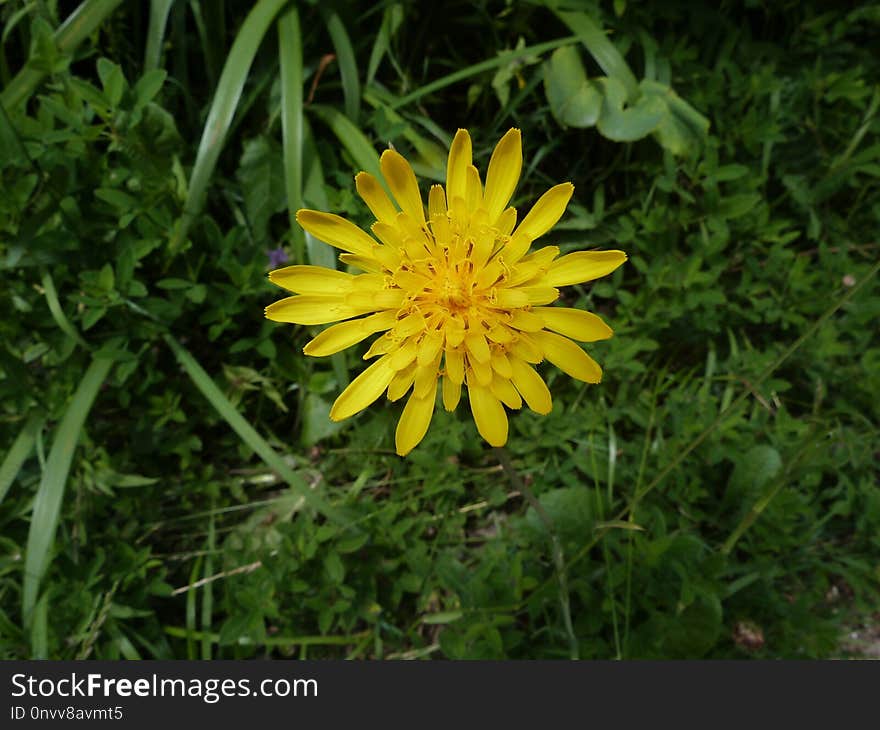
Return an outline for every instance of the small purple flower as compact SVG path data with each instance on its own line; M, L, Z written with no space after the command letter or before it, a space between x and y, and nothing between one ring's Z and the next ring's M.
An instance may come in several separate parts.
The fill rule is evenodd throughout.
M277 268L288 261L289 259L287 254L281 246L277 248L266 252L269 260L269 267L273 269Z

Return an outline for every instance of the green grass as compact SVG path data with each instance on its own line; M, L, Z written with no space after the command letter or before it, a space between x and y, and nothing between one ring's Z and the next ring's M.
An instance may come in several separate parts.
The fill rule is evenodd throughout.
M880 5L830 9L822 3L590 3L576 10L548 3L338 4L330 11L273 0L222 4L84 2L71 20L53 15L56 4L13 0L0 7L4 28L0 52L0 336L0 656L7 658L798 658L839 656L844 630L875 608L880 592L878 253L880 214L880 62L873 51ZM331 250L299 229L292 217L299 205L333 211L366 226L371 219L353 190L356 171L378 172L378 155L389 143L410 159L426 188L445 174L445 152L457 127L471 130L476 165L484 172L494 143L512 126L522 129L526 161L514 202L522 214L551 185L570 179L576 190L565 218L544 240L564 249L621 248L629 263L591 286L569 287L563 304L597 311L615 328L615 338L587 348L606 371L601 386L579 384L547 364L541 368L555 399L551 416L514 413L504 453L481 443L464 403L454 415L439 411L424 442L405 460L394 455L393 436L401 405L382 402L340 425L327 418L334 397L362 369L361 348L323 360L300 354L317 328L273 325L262 312L278 293L267 281L268 251L281 247L292 261L334 265Z

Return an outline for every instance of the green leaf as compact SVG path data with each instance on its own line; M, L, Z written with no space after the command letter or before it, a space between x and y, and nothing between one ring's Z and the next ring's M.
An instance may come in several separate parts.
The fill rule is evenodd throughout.
M41 281L51 315L60 329L68 335L71 339L84 348L88 350L88 345L76 329L70 322L61 307L51 274L47 271L43 272Z
M779 473L783 465L782 458L776 449L767 445L758 445L753 447L738 460L730 479L729 488L738 494L758 492L772 479Z
M662 146L677 155L685 155L701 148L706 138L710 121L701 115L666 85L647 79L641 82L640 87L643 97L654 97L662 102L666 112L655 132L656 137Z
M285 208L285 193L284 172L281 152L276 142L265 135L246 141L237 176L242 188L246 212L253 236L258 245L263 245L268 237L268 223L274 213Z
M126 82L121 69L118 65L105 58L100 58L97 62L97 72L102 84L104 94L113 109L118 107L126 87Z
M713 212L717 215L725 219L731 219L739 217L746 214L752 210L757 206L763 197L757 193L743 193L729 196L720 200Z
M613 78L601 78L596 80L603 87L604 97L602 111L597 123L597 128L602 135L614 141L623 142L635 141L644 138L658 127L668 112L663 101L653 96L642 96L631 106L624 108L626 101L626 91L622 83Z
M167 77L167 72L163 69L155 69L145 73L137 82L134 87L134 93L136 100L136 107L140 107L144 106L153 100L161 90Z
M602 94L598 86L588 79L578 52L573 46L566 46L553 52L550 60L544 64L544 88L553 115L561 125L582 128L593 126L597 122L602 106Z
M624 101L635 101L639 95L639 87L636 78L621 54L599 26L585 13L579 12L554 10L558 17L574 32L606 74L620 84L623 90Z
M345 574L345 569L342 561L337 553L331 552L326 555L324 559L324 567L330 580L334 583L339 584L344 580Z
M69 404L55 433L54 439L34 502L26 549L22 595L22 615L26 625L30 624L41 581L49 564L68 474L83 425L101 385L104 381L113 363L111 359L95 358L91 362Z
M114 289L115 279L114 271L112 266L110 263L106 263L99 272L97 282L99 288L106 292L110 292Z
M0 503L1 503L18 474L21 468L32 452L35 440L44 420L44 414L33 413L28 419L7 453L0 467Z

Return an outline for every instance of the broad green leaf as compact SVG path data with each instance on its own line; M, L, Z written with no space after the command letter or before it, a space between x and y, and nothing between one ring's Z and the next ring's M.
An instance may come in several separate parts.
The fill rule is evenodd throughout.
M667 109L662 100L654 96L642 96L632 105L624 108L626 101L626 91L622 83L613 78L601 78L596 80L602 87L604 94L602 109L597 125L599 132L610 140L621 142L628 142L642 139L656 129L668 113Z
M264 245L268 236L268 223L273 214L284 208L285 202L285 188L282 152L274 140L265 135L244 142L244 147L237 176L242 189L247 217L254 239L258 245Z
M588 79L578 52L573 46L567 46L556 50L544 65L544 86L551 111L561 125L579 128L589 127L596 124L602 107L602 94L597 84Z
M606 74L622 86L625 100L631 102L637 99L639 95L639 87L636 78L621 54L599 26L584 12L563 11L555 10L557 16L574 32Z
M121 69L118 65L105 58L100 58L97 62L97 72L102 84L104 94L112 108L118 107L126 87L126 82Z

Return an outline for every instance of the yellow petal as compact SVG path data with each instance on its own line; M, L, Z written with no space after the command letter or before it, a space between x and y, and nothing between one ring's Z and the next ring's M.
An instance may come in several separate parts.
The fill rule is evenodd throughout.
M371 273L381 273L385 268L376 259L345 253L341 253L338 258L345 264Z
M445 351L445 368L446 374L454 383L461 384L464 379L464 358L462 352L456 349L450 349Z
M436 385L439 369L440 357L439 353L435 360L424 366L417 366L415 375L414 394L418 397L425 397L430 392L436 392Z
M576 252L563 256L552 263L540 283L544 285L563 286L586 282L602 277L612 272L628 259L624 251L611 250L609 251L588 251Z
M402 339L410 336L418 332L422 332L425 328L425 322L424 317L419 311L415 311L398 321L394 329L394 335Z
M494 342L501 344L506 344L512 341L514 336L511 330L507 327L498 323L487 332L487 337Z
M464 343L468 350L478 362L483 363L489 362L491 355L486 339L482 334L476 333L472 333L465 336Z
M489 389L478 385L469 385L468 390L470 405L477 428L480 434L490 445L500 447L506 443L508 432L508 420L501 402L493 395Z
M450 377L446 376L442 378L442 393L444 408L449 412L454 411L460 399L461 391L461 383L453 381Z
M355 177L356 189L377 220L387 223L394 223L398 211L395 207L377 179L368 173L361 172Z
M517 233L524 235L533 241L543 235L553 227L562 216L573 193L574 187L571 183L563 183L553 187L541 196L517 229Z
M527 332L533 332L538 331L544 328L544 320L540 317L533 313L525 310L520 309L514 311L511 316L510 325L516 329Z
M396 320L396 313L390 310L361 319L340 323L325 330L304 346L303 350L304 354L317 357L327 356L341 351L361 341L376 332L388 329L393 326Z
M534 306L548 304L556 300L559 296L559 291L553 287L543 286L523 286L514 288L505 289L498 292L498 302L522 302L522 304L508 305L511 309L530 305Z
M467 169L466 178L466 193L465 200L468 210L472 212L477 210L482 204L483 194L479 172L474 165L469 165Z
M429 193L428 205L429 217L433 219L435 216L442 217L446 216L447 210L445 194L442 186L436 184L431 186Z
M531 410L542 415L548 414L552 409L552 398L549 390L541 377L534 368L521 359L515 357L510 359L513 374L512 379L513 383Z
M363 356L363 360L368 360L376 356L390 353L398 348L398 343L387 331L385 334L377 338L372 344L368 350Z
M437 333L431 332L427 332L422 339L420 343L418 357L418 364L424 366L434 361L442 348L443 340Z
M360 308L363 312L384 309L396 308L401 306L405 298L405 293L399 289L384 289L380 291L353 292L345 296L345 302L352 307Z
M373 249L376 244L373 238L353 223L337 215L304 209L296 212L296 220L305 230L320 240L344 251L366 257L371 258Z
M472 162L472 146L470 137L467 130L459 129L456 134L451 145L447 165L446 199L450 205L457 197L465 201L467 186L467 171Z
M599 365L576 344L568 338L550 332L542 331L531 335L544 353L544 357L570 376L588 383L600 383L602 376L602 371Z
M415 175L411 167L404 157L394 150L388 149L383 152L380 161L381 170L391 190L402 210L420 224L425 222L424 210L420 193Z
M330 412L330 418L334 421L339 421L349 417L359 412L374 402L386 389L394 376L395 371L390 364L390 355L385 355L370 366L351 382L335 401Z
M389 384L387 395L390 401L394 402L403 397L412 385L416 374L416 369L415 365L411 365L406 368L397 372Z
M511 409L519 409L522 405L522 399L510 380L496 376L492 381L490 388L491 392L503 403Z
M544 357L542 350L532 338L524 333L519 333L516 339L509 345L508 350L518 357L530 363L536 364L542 361Z
M559 307L538 307L533 310L533 314L538 316L545 323L546 327L572 339L584 342L590 342L607 339L613 336L613 331L601 318L592 313L576 309Z
M346 303L341 297L314 295L299 295L280 300L269 305L265 310L265 317L273 321L310 325L325 324L351 318L374 310L374 307L359 308Z
M406 367L416 359L418 349L415 338L410 338L404 342L396 351L391 354L390 366L395 370L400 370Z
M515 226L517 218L517 212L515 208L509 207L498 217L494 224L499 233L504 236L510 235Z
M401 456L407 455L423 438L430 424L434 409L436 391L432 391L429 395L423 398L412 396L408 399L398 423L395 436L397 453Z
M318 266L302 265L294 265L269 272L269 280L276 285L298 294L313 294L324 295L345 293L350 290L355 279L353 275L333 269Z
M471 375L468 376L468 386L474 381L479 385L488 387L492 380L493 376L493 371L491 365L487 362L479 362L473 358L469 358L468 363Z
M509 359L506 354L499 349L498 349L494 351L493 350L491 363L493 370L501 376L509 379L512 375L512 371Z
M498 143L491 157L487 173L484 200L484 205L487 211L489 223L492 226L504 211L514 192L520 176L522 165L522 150L520 130L515 128L509 130Z

